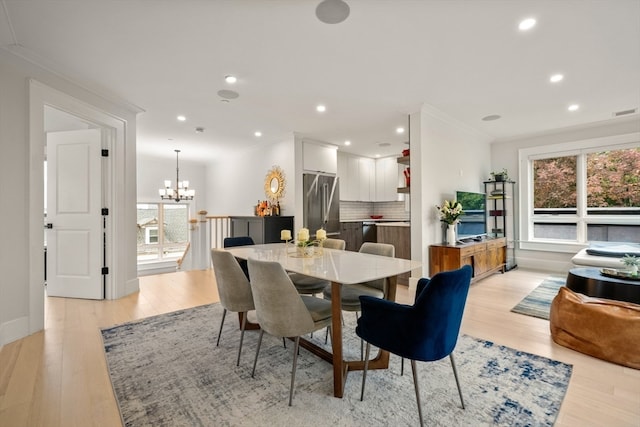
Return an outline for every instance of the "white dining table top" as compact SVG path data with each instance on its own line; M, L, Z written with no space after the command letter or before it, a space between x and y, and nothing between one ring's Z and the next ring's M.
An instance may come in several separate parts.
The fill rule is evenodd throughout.
M285 270L335 282L343 284L353 284L397 275L421 267L421 263L416 261L362 253L324 248L321 255L316 255L307 258L296 255L295 246L291 244L275 243L271 244L231 247L224 249L240 259L254 259L279 262Z

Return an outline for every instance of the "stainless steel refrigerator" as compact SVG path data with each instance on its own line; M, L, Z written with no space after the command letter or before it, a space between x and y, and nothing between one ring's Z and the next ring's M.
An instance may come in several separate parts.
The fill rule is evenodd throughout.
M327 231L327 236L333 238L338 238L340 231L339 204L339 193L338 178L334 176L317 173L305 173L303 176L304 200L303 219L304 226L309 229L311 235L314 236L318 229L322 228Z

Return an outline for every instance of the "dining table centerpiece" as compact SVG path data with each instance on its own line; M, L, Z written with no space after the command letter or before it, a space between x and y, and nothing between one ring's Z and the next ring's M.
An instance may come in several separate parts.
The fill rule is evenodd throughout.
M456 237L455 226L459 221L460 216L464 213L460 202L454 201L444 200L441 206L436 206L439 212L440 221L447 225L445 237L446 235L446 243L451 246L455 246L456 242Z
M315 239L312 239L308 228L303 228L297 232L295 244L296 250L296 255L299 257L311 257L322 254L323 243L326 238L326 230L322 229L317 230L316 233ZM289 230L283 230L284 232ZM282 231L281 233L281 239L282 237Z

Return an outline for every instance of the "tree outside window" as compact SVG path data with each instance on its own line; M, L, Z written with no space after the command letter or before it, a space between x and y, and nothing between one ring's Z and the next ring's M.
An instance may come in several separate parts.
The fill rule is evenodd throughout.
M531 160L533 184L532 222L533 226L533 238L538 239L584 241L640 241L640 224L637 219L640 214L640 147L619 149L582 151L575 154L537 159Z

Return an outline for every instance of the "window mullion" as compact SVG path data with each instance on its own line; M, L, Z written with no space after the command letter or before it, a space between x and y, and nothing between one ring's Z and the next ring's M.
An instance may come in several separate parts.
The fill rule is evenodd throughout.
M576 167L577 181L576 180L577 189L576 187L577 193L577 241L583 243L587 241L587 226L586 222L587 214L587 178L586 155L583 150L578 156Z

